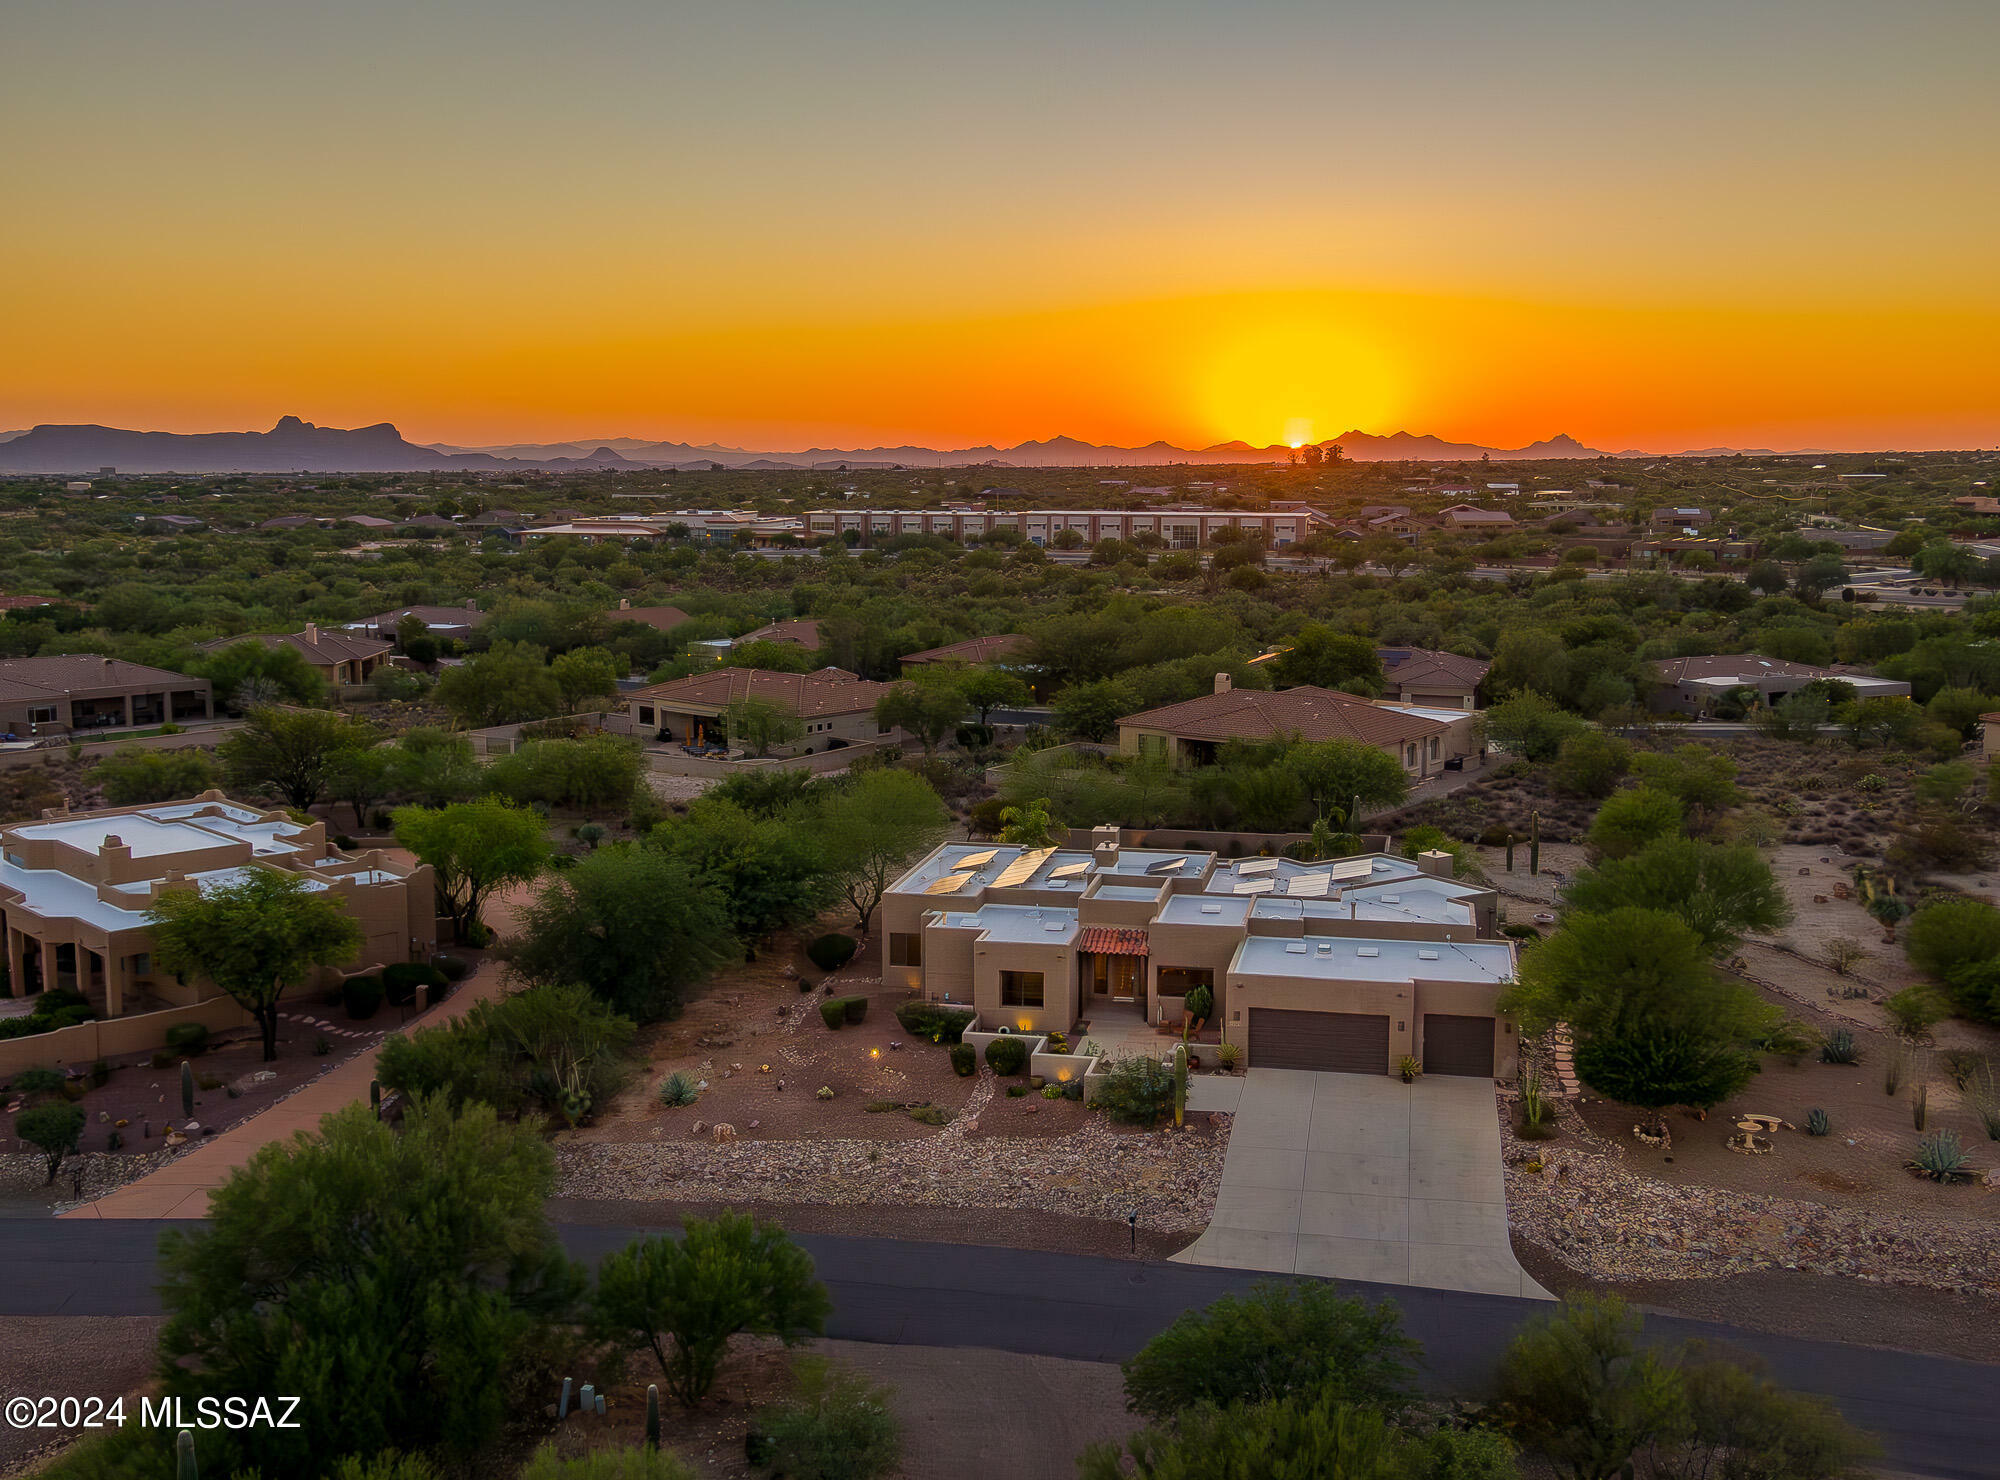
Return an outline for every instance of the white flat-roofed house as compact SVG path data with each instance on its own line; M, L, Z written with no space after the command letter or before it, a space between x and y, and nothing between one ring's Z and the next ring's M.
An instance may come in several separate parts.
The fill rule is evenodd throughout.
M1877 677L1861 670L1813 665L1744 654L1697 656L1662 660L1653 664L1659 679L1649 700L1654 710L1672 710L1703 718L1713 713L1718 701L1740 689L1755 690L1760 704L1768 706L1820 679L1836 680L1852 686L1858 698L1911 697L1911 687L1907 682Z
M1124 846L1116 828L1099 828L1094 848L1037 849L952 842L935 849L892 886L882 902L886 976L935 1001L972 1006L985 1029L1116 1034L1121 1025L1175 1020L1195 987L1210 989L1219 1036L1245 1048L1250 1065L1387 1074L1407 1054L1436 1074L1511 1075L1518 1061L1516 1028L1496 1007L1515 970L1512 944L1494 936L1497 900L1493 891L1450 878L1450 857L1434 853L1416 861L1380 854L1310 863L1284 858L1222 859L1213 853Z

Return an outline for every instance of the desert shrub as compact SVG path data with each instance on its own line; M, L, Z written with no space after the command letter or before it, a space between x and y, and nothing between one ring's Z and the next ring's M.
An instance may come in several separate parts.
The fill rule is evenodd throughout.
M1541 933L1540 928L1530 922L1508 923L1500 928L1504 936L1518 940L1540 939Z
M86 1119L83 1109L73 1104L46 1103L21 1110L14 1119L13 1128L15 1136L41 1151L47 1170L46 1183L52 1185L63 1160L77 1150Z
M684 1071L675 1070L664 1077L659 1087L658 1098L662 1105L671 1108L682 1108L694 1104L699 1098L701 1091L695 1078Z
M1376 1304L1342 1297L1332 1285L1266 1283L1187 1312L1122 1366L1129 1408L1152 1420L1163 1423L1200 1404L1222 1408L1312 1395L1380 1407L1397 1407L1411 1401L1418 1345L1403 1335L1398 1307L1387 1301Z
M873 1387L857 1375L820 1358L807 1357L796 1363L796 1395L769 1407L760 1417L775 1471L791 1480L875 1480L896 1470L903 1446L900 1429L890 1408L888 1389Z
M977 1017L973 1010L949 1007L919 999L912 999L897 1005L894 1011L900 1025L914 1037L926 1038L934 1042L957 1045L965 1029Z
M1900 1036L1913 1042L1927 1041L1935 1023L1946 1015L1946 1006L1935 991L1920 984L1905 988L1885 998L1881 1004L1890 1019L1893 1030Z
M1534 1319L1516 1336L1502 1359L1497 1381L1500 1411L1514 1436L1546 1456L1557 1473L1577 1477L1615 1477L1636 1452L1656 1440L1676 1438L1683 1426L1685 1398L1678 1371L1661 1354L1640 1344L1641 1318L1617 1298L1588 1296L1566 1300L1553 1313Z
M1217 1044L1216 1059L1219 1067L1227 1071L1234 1071L1242 1061L1242 1045L1226 1042Z
M1955 1131L1943 1129L1921 1138L1909 1166L1918 1174L1936 1182L1947 1183L1969 1178L1972 1174L1969 1156Z
M469 965L462 957L447 953L440 953L433 956L431 964L440 972L449 983L455 983L463 979L469 972Z
M417 988L421 985L428 991L427 1001L436 1002L441 989L447 985L447 979L442 971L433 966L420 963L398 962L384 968L381 975L385 998L391 1005L408 1006L415 1002Z
M819 1012L826 1027L831 1030L838 1030L845 1021L845 999L835 998L828 998L819 1003Z
M1204 1021L1212 1015L1214 1008L1213 991L1205 985L1197 985L1185 995L1183 1006L1185 1014L1190 1018Z
M371 1017L381 1005L384 993L383 980L378 976L365 975L347 979L342 983L341 992L343 1005L347 1016L353 1020L365 1020Z
M837 932L819 936L809 944L806 951L809 960L820 970L829 972L835 971L852 959L856 952L857 942L851 937Z
M998 1076L1007 1077L1021 1073L1028 1062L1029 1052L1025 1040L1009 1036L1003 1036L994 1039L987 1045L984 1056L987 1064Z
M1174 1075L1170 1069L1151 1056L1141 1055L1116 1061L1105 1076L1092 1102L1113 1120L1125 1124L1152 1125L1170 1112L1173 1103Z
M1940 1057L1947 1076L1956 1088L1963 1091L1970 1087L1985 1067L1985 1057L1976 1050L1946 1050Z
M841 999L846 1022L850 1024L857 1024L865 1020L870 999L861 995L853 995Z
M1904 928L1904 948L1912 964L1937 980L1948 981L1956 968L2000 957L2000 910L1975 900L1962 898L1941 900L1922 907Z
M1797 1064L1801 1058L1818 1046L1818 1039L1797 1019L1786 1017L1774 1022L1754 1040L1757 1051L1785 1059L1788 1063Z
M977 1065L977 1056L972 1045L959 1042L951 1045L949 1052L951 1066L959 1077L969 1077L976 1073Z
M186 1022L175 1025L167 1030L165 1037L166 1046L181 1056L188 1058L199 1056L204 1050L211 1033L207 1025L197 1022Z
M948 1113L938 1106L926 1104L907 1108L909 1119L926 1125L941 1126L947 1123L951 1117Z
M1859 1062L1860 1053L1853 1033L1846 1028L1836 1028L1825 1034L1820 1047L1820 1058L1823 1063L1835 1065L1852 1065Z

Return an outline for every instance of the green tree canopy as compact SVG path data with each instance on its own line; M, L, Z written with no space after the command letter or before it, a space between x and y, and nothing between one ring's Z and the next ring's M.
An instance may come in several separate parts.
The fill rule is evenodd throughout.
M899 727L918 739L927 758L931 755L939 742L963 721L968 706L965 696L954 683L934 679L923 683L905 681L895 685L877 701L874 714L879 728Z
M300 649L286 642L265 642L254 638L235 643L199 660L192 665L198 676L208 679L219 702L226 707L244 711L275 704L318 706L327 702L327 685Z
M593 705L593 701L604 701L616 694L618 678L626 671L626 665L611 653L600 647L582 647L560 654L549 663L549 671L560 693L563 714L576 714Z
M28 1107L17 1114L13 1124L14 1134L22 1141L37 1148L43 1155L46 1167L45 1185L52 1185L63 1161L78 1150L86 1119L85 1111L79 1105L52 1102Z
M870 770L825 800L815 824L843 896L854 910L858 927L866 933L883 894L916 854L940 842L948 828L949 814L934 790L922 778L903 770Z
M1280 765L1298 781L1319 819L1338 822L1352 832L1358 828L1357 801L1361 813L1397 805L1408 796L1409 778L1396 758L1377 747L1346 739L1295 743L1285 750Z
M954 674L954 683L966 702L977 712L980 726L988 725L991 710L1028 704L1033 699L1029 686L1016 674L988 665L962 668Z
M1119 719L1137 711L1138 703L1130 687L1120 680L1103 679L1071 684L1056 695L1052 709L1057 728L1064 734L1091 741L1104 741L1115 735Z
M209 980L252 1014L261 1029L264 1061L275 1060L279 1002L287 989L300 984L316 967L341 965L355 957L363 941L362 931L343 906L326 891L310 889L304 877L254 865L238 879L217 884L166 889L158 895L147 918L155 963L179 976Z
M1586 722L1532 689L1524 689L1491 706L1483 715L1484 733L1491 742L1514 756L1537 762L1555 759L1565 741L1587 729Z
M812 1259L778 1227L739 1213L726 1212L711 1220L686 1218L680 1240L657 1236L641 1239L603 1260L592 1305L593 1327L606 1339L652 1352L660 1366L668 1393L688 1408L695 1406L713 1385L731 1338L743 1333L777 1337L788 1346L822 1331L831 1306L824 1287L815 1277Z
M1770 933L1790 922L1792 910L1769 865L1752 846L1717 844L1669 836L1652 841L1626 857L1606 859L1572 878L1563 895L1570 910L1600 915L1627 906L1673 914L1694 931L1712 952L1730 948L1746 933Z
M805 735L804 725L795 714L771 700L747 696L733 701L725 707L721 717L730 744L740 745L757 757L768 756L775 747L792 743Z
M1588 843L1597 854L1606 858L1622 858L1660 839L1680 836L1684 814L1682 801L1673 795L1644 785L1613 793L1600 808L1588 833Z
M488 650L440 673L435 697L467 728L496 726L549 717L564 712L563 690L545 660L545 649L526 643L500 640Z
M674 1013L686 988L699 981L734 952L728 910L718 892L697 877L682 858L662 850L625 844L600 848L551 878L522 914L520 934L506 948L511 969L527 983L584 985L628 1017L647 1022Z
M684 860L691 874L713 890L726 909L730 928L745 947L753 947L777 930L809 921L837 897L835 880L823 845L811 826L797 816L754 813L715 789L692 804L684 818L670 818L652 830L646 845ZM797 805L801 790L788 788L791 805Z
M1373 694L1381 692L1384 681L1383 668L1374 643L1367 638L1342 632L1322 623L1308 623L1292 638L1291 645L1271 661L1272 677L1281 688L1305 685Z
M397 842L433 869L440 906L450 918L462 942L482 944L488 933L482 919L483 906L494 889L530 881L542 871L550 852L544 823L536 813L492 797L435 808L409 806L397 809L392 818Z
M1513 1432L1548 1460L1564 1480L1614 1480L1642 1447L1677 1433L1685 1421L1686 1401L1677 1373L1660 1355L1640 1344L1641 1321L1616 1298L1585 1296L1564 1301L1553 1314L1536 1317L1512 1342L1501 1363L1497 1393Z
M568 1316L582 1292L582 1275L563 1257L544 1209L554 1185L554 1158L536 1128L500 1124L491 1108L475 1104L456 1112L419 1103L395 1129L358 1104L322 1120L319 1133L267 1145L212 1195L206 1228L164 1236L163 1382L175 1395L298 1394L300 1430L264 1428L242 1432L243 1462L269 1475L314 1476L331 1473L342 1455L438 1450L462 1463L498 1439L510 1411L508 1392L532 1371L545 1391L547 1353L557 1348L552 1324Z
M1123 1442L1092 1445L1077 1465L1081 1480L1355 1480L1516 1480L1518 1472L1509 1443L1489 1431L1438 1429L1425 1432L1399 1430L1381 1411L1339 1402L1335 1397L1310 1395L1283 1402L1263 1403L1221 1410L1204 1406L1185 1411L1170 1426L1144 1429Z
M305 811L322 799L335 766L348 751L372 748L381 737L372 727L329 711L265 706L251 710L244 727L229 734L216 751L231 788L246 792L274 791L293 807Z
M134 746L121 746L89 771L89 779L103 791L107 803L116 807L192 798L215 785L218 770L208 754L201 749L147 750Z

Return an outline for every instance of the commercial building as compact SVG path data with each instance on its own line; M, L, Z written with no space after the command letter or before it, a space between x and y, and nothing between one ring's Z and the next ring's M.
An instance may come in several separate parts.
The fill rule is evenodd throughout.
M1451 878L1449 855L1434 853L1413 861L1380 853L1317 863L1123 847L1116 828L1099 828L1091 850L945 843L898 880L884 896L885 976L934 1001L972 1006L986 1028L1117 1037L1125 1027L1173 1021L1196 986L1208 988L1221 1038L1244 1047L1250 1066L1388 1073L1407 1055L1431 1073L1510 1077L1518 1063L1516 1027L1496 1006L1516 967L1512 944L1496 935L1495 893Z
M0 660L0 733L23 738L118 726L143 726L208 719L213 715L210 681L101 655L81 654Z
M374 850L351 854L329 845L325 822L298 823L287 813L234 802L216 790L190 801L46 816L39 821L0 828L0 918L3 922L9 996L22 996L62 986L82 992L102 1017L196 1004L219 994L207 981L184 982L154 966L147 916L162 891L186 886L213 890L261 867L298 875L339 902L362 929L364 941L355 969L425 958L436 945L436 903L432 871Z

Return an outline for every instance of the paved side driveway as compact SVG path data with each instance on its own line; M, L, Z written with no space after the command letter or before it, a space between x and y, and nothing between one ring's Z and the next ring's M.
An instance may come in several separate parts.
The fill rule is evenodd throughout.
M1487 1079L1431 1076L1408 1086L1391 1077L1256 1068L1246 1075L1233 1124L1214 1216L1206 1233L1176 1258L1184 1262L1451 1290L1550 1298L1518 1265L1509 1242L1493 1085Z

